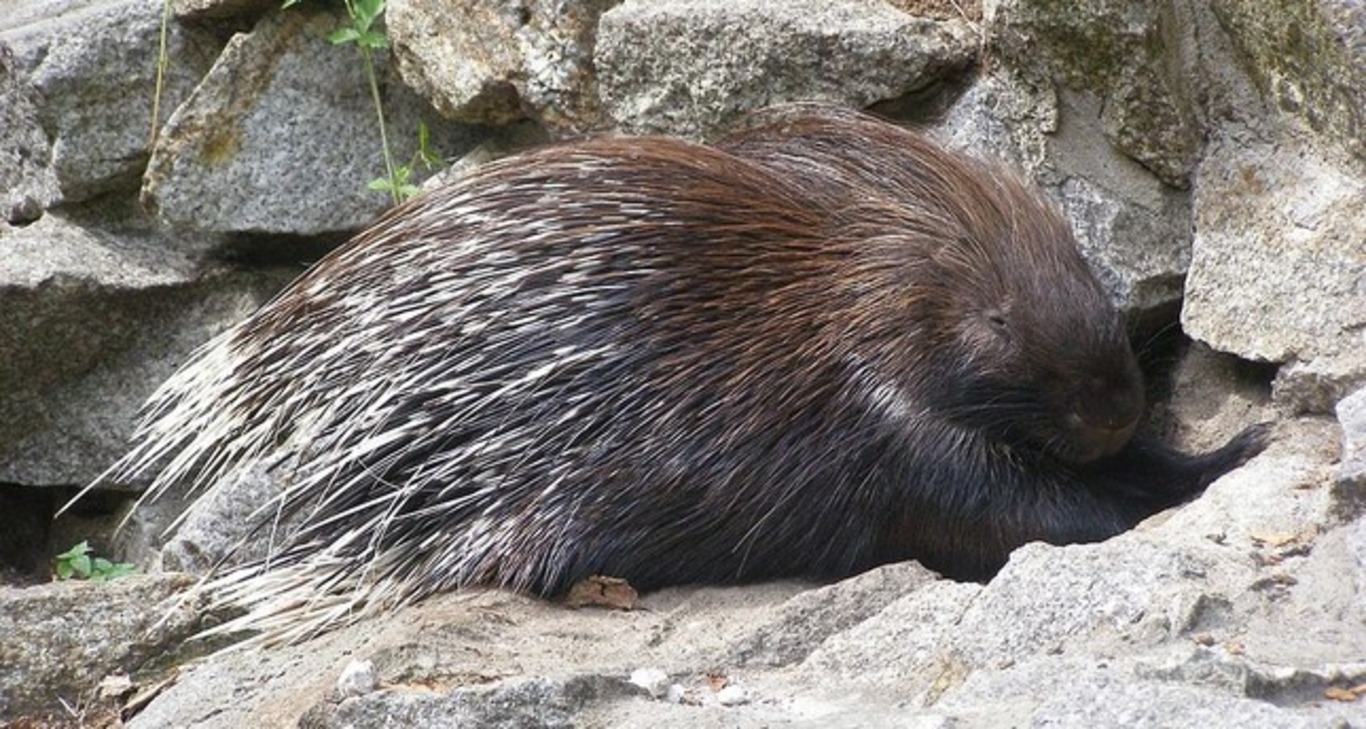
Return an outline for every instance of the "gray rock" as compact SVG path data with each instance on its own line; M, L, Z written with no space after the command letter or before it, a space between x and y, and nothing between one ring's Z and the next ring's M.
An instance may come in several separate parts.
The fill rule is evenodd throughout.
M632 671L628 679L630 683L646 691L653 699L661 699L669 695L672 687L676 685L672 683L667 673L660 669L651 667L652 668L642 668Z
M401 77L448 118L475 123L504 124L529 117L559 134L576 134L606 126L598 101L596 78L592 72L593 46L600 14L620 0L596 0L568 3L545 0L516 4L487 0L399 0L388 5L386 20Z
M910 15L872 0L800 1L777 4L754 0L690 0L662 3L629 0L603 15L594 58L604 105L619 127L629 132L658 132L697 137L712 132L750 110L782 101L801 100L835 101L860 106L900 96L929 85L946 73L963 68L975 55L977 39L965 21L937 21Z
M1273 382L1274 399L1292 414L1331 413L1336 403L1349 393L1366 383L1366 370L1351 338L1352 332L1347 331L1347 351L1318 357L1307 361L1292 361L1280 367Z
M364 695L375 690L377 686L377 681L374 671L374 667L372 661L352 661L343 670L336 683L337 694L343 699L349 697Z
M983 587L975 584L939 580L907 593L886 607L824 641L802 664L801 670L812 686L820 686L822 682L868 686L899 686L898 694L911 695L928 689L941 667L953 662L944 649L949 636L969 605L982 593ZM839 584L826 589L841 589Z
M1335 514L1345 520L1355 519L1366 512L1366 388L1362 388L1338 403L1336 408L1337 418L1342 430L1342 454L1332 489Z
M155 504L139 505L139 512L153 533L164 533L174 526L174 532L161 551L163 568L205 575L216 566L225 567L267 557L277 541L276 528L287 530L290 525L273 523L270 531L255 529L261 522L261 512L271 508L294 464L293 457L283 454L275 458L253 463L235 472L209 490L203 499L196 499L183 513L157 509Z
M1187 86L1170 69L1179 61L1180 34L1168 28L1170 10L1161 5L1094 2L1063 4L1033 0L1009 0L988 4L985 19L995 57L1019 70L1028 83L1044 88L1056 79L1074 91L1093 93L1103 100L1093 118L1111 144L1152 172L1165 184L1183 189L1196 160L1202 130L1195 119Z
M94 685L110 673L129 672L175 653L181 643L196 629L199 614L191 605L177 605L175 596L191 582L182 575L132 575L105 582L66 581L21 589L0 586L0 685L0 718L11 720L27 715L35 717L59 714L63 710L62 699L72 706L92 700Z
M1342 721L1348 710L1327 706L1295 710L1252 699L1225 694L1197 685L1139 678L1125 661L1098 660L1089 662L1047 659L1027 661L998 672L978 672L935 706L938 710L967 720L967 726L1097 727L1152 727L1193 726L1234 729L1251 726L1295 729L1330 726Z
M752 631L728 657L728 662L741 665L754 664L781 666L801 661L830 637L843 632L881 610L903 595L921 590L926 584L937 580L938 576L913 561L879 567L840 583L798 594L783 604L772 621Z
M42 128L30 89L17 69L9 45L0 40L0 220L16 223L25 223L39 218L44 210L60 198L56 176L50 165L51 147Z
M173 114L153 151L143 190L143 201L173 228L222 232L263 232L311 235L356 229L392 203L387 194L369 190L366 183L385 174L376 114L359 51L353 45L335 46L326 37L341 25L343 16L301 6L267 16L252 33L235 36L190 99ZM436 115L422 101L395 83L385 83L384 107L397 164L407 162L416 148L419 118L428 119L434 144L444 154L454 154L475 143L476 130L437 123ZM380 61L377 73L387 82L387 65Z
M0 360L0 471L0 481L41 485L86 483L105 469L123 450L142 401L196 345L263 302L284 281L281 274L210 275L201 279L188 262L166 251L165 242L148 232L99 230L85 227L54 214L24 228L0 229L0 350L8 354Z
M1295 375L1287 372L1278 384L1278 396L1292 411L1320 411L1346 394L1353 383L1366 382L1366 245L1366 184L1345 159L1333 156L1307 140L1288 138L1277 143L1253 144L1227 138L1214 145L1200 165L1200 184L1195 193L1195 241L1182 319L1186 332L1220 350L1267 362L1313 362L1316 368L1335 372L1342 391L1300 400L1292 393L1318 390L1317 386L1295 385Z
M1153 417L1160 425L1163 436L1172 444L1191 452L1202 452L1217 448L1249 424L1275 421L1276 413L1270 403L1264 368L1248 367L1246 362L1233 356L1217 352L1200 343L1192 343L1181 356L1171 374L1171 393L1166 402L1155 403Z
M198 22L242 18L257 18L269 12L281 10L282 0L170 0L173 15L179 19Z
M1241 67L1247 69L1260 94L1282 113L1299 118L1328 137L1340 140L1356 155L1366 160L1366 6L1357 0L1311 0L1307 2L1271 5L1255 0L1218 0L1210 3L1221 27L1238 49Z
M39 121L51 145L50 164L63 200L75 203L115 189L135 189L148 156L161 18L160 5L139 0L45 0L27 14L0 20L0 40L12 47L15 69L30 88ZM161 106L163 118L188 94L208 67L219 45L210 36L173 25L168 29L167 52L172 60L164 75Z
M1189 195L1170 186L1152 172L1116 151L1106 140L1107 132L1095 120L1101 110L1094 97L1064 93L1061 97L1064 122L1048 144L1052 173L1059 181L1050 185L1077 237L1079 246L1121 309L1131 312L1151 312L1180 302L1191 247Z
M462 689L442 695L388 692L374 693L333 704L317 705L304 714L298 725L305 729L324 729L360 726L393 726L566 727L579 726L578 718L588 705L612 699L639 695L640 689L618 678L592 675L580 675L562 679L538 678L507 682L496 686Z

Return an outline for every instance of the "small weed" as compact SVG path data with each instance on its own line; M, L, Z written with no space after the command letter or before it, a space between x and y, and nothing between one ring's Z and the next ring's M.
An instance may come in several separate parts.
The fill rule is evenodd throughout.
M419 121L418 136L418 148L409 164L397 165L394 169L392 178L377 178L368 184L368 189L390 193L397 202L416 196L420 189L410 181L414 167L420 165L423 169L430 170L436 167L441 161L441 155L431 148L429 131L424 121Z
M79 579L101 582L128 575L136 571L132 563L115 563L103 557L91 557L91 549L87 541L82 541L70 549L54 558L54 574L58 580Z
M393 159L381 96L375 70L374 52L388 48L388 38L374 26L386 9L386 0L343 0L351 23L331 33L328 40L335 45L354 43L360 52L374 103L386 171L386 175L369 183L369 189L388 193L395 204L415 195L418 189L411 181L412 165L396 165ZM414 161L422 160L427 163L434 158L427 143L426 124L419 128L420 147ZM282 8L286 9L301 2L301 0L284 0Z

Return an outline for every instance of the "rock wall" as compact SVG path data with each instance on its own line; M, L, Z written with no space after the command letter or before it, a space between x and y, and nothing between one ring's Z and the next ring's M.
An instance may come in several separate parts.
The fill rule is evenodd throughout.
M177 588L167 577L141 576L104 585L0 587L0 720L107 721L126 703L133 726L479 724L512 726L1061 725L1319 726L1366 722L1366 182L1366 4L1328 0L991 1L878 0L390 0L379 74L390 131L402 160L414 153L419 119L454 170L542 141L613 132L710 136L767 103L814 99L854 105L925 128L950 144L1018 164L1063 207L1092 263L1131 319L1166 342L1177 325L1196 342L1173 367L1161 413L1179 440L1201 447L1255 419L1277 419L1276 445L1193 504L1101 545L1023 548L988 586L948 583L906 564L833 585L672 590L645 597L645 612L577 612L499 593L453 594L300 647L219 657L157 684L194 622L183 615L149 632L146 606ZM365 182L383 173L374 111L357 51L326 41L344 18L327 4L306 2L283 12L273 0L173 0L156 137L151 120L162 5L158 0L37 0L0 17L0 506L0 566L18 582L40 579L48 557L97 529L118 498L52 522L53 509L119 455L140 403L195 347L260 304L299 270L387 207ZM108 548L151 561L161 536L141 518ZM351 659L370 661L369 679L333 684ZM108 675L132 675L143 693L96 687Z

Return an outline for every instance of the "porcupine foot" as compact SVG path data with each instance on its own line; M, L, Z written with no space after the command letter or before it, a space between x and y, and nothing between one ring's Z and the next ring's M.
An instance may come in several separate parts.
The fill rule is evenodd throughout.
M1137 436L1124 450L1112 457L1096 462L1082 477L1099 492L1112 494L1123 501L1131 501L1145 513L1141 518L1189 500L1198 495L1214 481L1260 454L1268 444L1271 432L1270 423L1259 423L1246 428L1218 449L1202 454L1184 454L1148 435Z

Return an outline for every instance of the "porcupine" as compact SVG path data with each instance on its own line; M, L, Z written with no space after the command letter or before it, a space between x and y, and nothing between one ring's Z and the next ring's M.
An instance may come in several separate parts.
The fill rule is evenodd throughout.
M208 585L249 612L233 626L264 627L277 638L298 639L345 620L463 585L498 585L550 596L593 573L623 577L639 589L784 577L839 578L891 561L914 559L952 578L986 580L1024 542L1074 543L1103 540L1200 493L1209 482L1262 450L1266 431L1254 425L1211 454L1187 456L1136 430L1144 409L1142 379L1117 312L1080 255L1065 222L1040 195L1001 167L944 150L909 130L851 111L803 104L709 146L665 138L606 139L548 147L497 162L399 207L318 263L251 317L204 346L151 398L131 450L102 479L150 478L149 499L178 484L201 490L287 443L305 442L276 502L260 509L262 525L283 513L290 525L266 560L239 566Z

